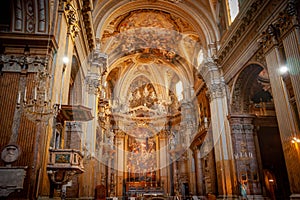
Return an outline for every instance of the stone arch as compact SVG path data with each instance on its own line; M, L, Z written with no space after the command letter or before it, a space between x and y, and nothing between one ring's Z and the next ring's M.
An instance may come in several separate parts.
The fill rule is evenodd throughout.
M114 2L106 2L99 4L95 7L94 11L96 38L100 38L103 33L102 27L106 27L111 19L115 18L116 16L121 15L132 10L137 9L150 8L172 13L176 10L176 13L179 17L187 19L189 23L193 26L196 32L201 35L201 42L207 46L213 44L220 39L220 36L217 25L212 21L213 17L209 16L211 13L199 2L193 2L194 6L187 6L183 4L179 6L172 3L166 2L159 2L159 4L153 4L145 5L144 1L135 1L130 3L126 2L118 2L117 4ZM107 12L101 12L104 8Z
M70 81L69 92L68 101L70 105L80 105L83 103L82 100L83 91L82 82L82 74L80 64L77 57L73 55L72 60L71 70Z
M157 75L152 77L148 77L150 81L154 83L158 83L160 85L164 85L163 79L161 76L162 71L158 71L159 64L161 64L167 66L171 71L177 75L182 82L183 83L183 87L186 88L193 84L194 79L192 78L194 70L189 71L184 67L182 66L187 65L187 64L180 60L185 60L181 57L176 64L174 63L166 62L159 59L154 58L153 60L145 62L145 66L146 64L153 65L158 65L149 69L152 72L149 74ZM131 73L135 73L131 71L136 69L135 68L139 66L139 62L135 63L134 59L138 59L137 57L144 54L138 54L136 58L135 56L137 55L132 55L124 57L120 59L114 63L109 67L108 68L106 78L110 76L110 73L114 71L114 69L119 68L121 68L121 64L126 61L130 60L134 63L130 64L131 67L127 67L123 72L123 77L119 77L120 79L118 85L126 85L124 82L126 78L128 82L129 82L139 75L136 74L131 76L131 79L128 80L128 75ZM114 92L115 97L116 96L122 96L121 93L127 90L127 88L119 87Z
M265 87L269 87L269 78L267 72L264 67L256 63L253 63L248 65L241 71L236 79L232 90L231 105L231 113L250 113L250 103L257 98L261 97L263 101L269 101L272 97L269 88L263 88ZM264 82L267 86L264 86ZM260 97L256 97L257 94ZM265 75L262 73L266 73Z

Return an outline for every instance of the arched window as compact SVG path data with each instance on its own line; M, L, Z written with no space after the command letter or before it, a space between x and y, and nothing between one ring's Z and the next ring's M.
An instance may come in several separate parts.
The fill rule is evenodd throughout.
M232 23L238 14L239 12L239 1L237 0L228 0L228 7L230 18L230 23Z
M179 102L180 101L183 99L183 93L182 95L183 90L183 86L181 81L179 81L178 83L177 81L176 88L176 94Z

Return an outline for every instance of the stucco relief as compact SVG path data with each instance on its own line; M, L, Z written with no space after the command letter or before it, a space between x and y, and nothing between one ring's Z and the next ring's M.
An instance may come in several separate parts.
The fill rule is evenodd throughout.
M31 0L23 1L18 0L13 2L14 11L14 15L12 16L13 26L13 31L18 32L35 33L39 32L42 33L46 33L48 21L47 18L46 10L48 6L47 1L43 0L35 1Z

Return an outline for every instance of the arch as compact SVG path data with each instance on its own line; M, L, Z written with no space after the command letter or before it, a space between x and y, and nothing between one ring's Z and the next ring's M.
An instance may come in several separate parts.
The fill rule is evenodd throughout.
M209 12L205 5L201 5L201 1L194 2L196 1L190 2L194 5L191 5L180 4L180 6L177 6L172 3L166 2L159 2L159 4L151 3L147 5L142 1L126 2L121 1L116 4L115 2L104 2L97 5L94 10L95 26L96 34L96 38L101 38L103 31L103 27L107 27L110 21L116 18L117 16L122 15L136 9L154 9L159 10L173 14L180 18L185 19L191 24L194 29L195 33L199 34L201 41L207 49L209 45L214 44L220 39L220 34L217 25L213 21L214 17L209 15L214 15L210 12ZM176 10L176 13L173 11ZM105 12L102 11L105 10Z
M80 64L77 57L74 55L73 54L72 61L71 70L70 81L69 94L68 99L69 105L81 105L82 103L83 90L82 87L82 74Z
M146 77L151 81L149 82L157 83L163 85L165 85L163 81L162 76L160 76L162 72L158 69L160 64L167 66L167 68L172 70L179 78L179 80L181 80L183 84L183 88L188 88L191 84L192 86L194 80L192 77L193 69L191 73L187 71L187 67L181 67L185 65L179 61L177 64L166 62L162 60L155 58L149 62L143 64L148 65L152 65L150 66L157 65L149 69L153 75L152 77ZM142 73L133 75L129 75L135 72L137 67L143 65L141 64L137 64L138 62L136 60L138 56L142 55L143 54L139 54L137 55L131 55L124 57L121 58L114 63L111 64L107 70L107 73L106 78L108 78L109 77L111 72L115 69L122 66L122 63L125 62L130 59L132 62L129 67L128 67L122 72L122 76L117 84L123 86L129 84L123 84L126 78L128 83L129 83ZM121 87L117 87L117 90L114 91L114 95L117 96L123 96L121 93L128 90L129 85L127 88ZM128 80L128 77L132 78ZM182 60L184 59L180 59L178 60Z
M249 108L250 102L254 100L253 99L254 91L259 89L259 81L263 81L268 82L269 77L263 78L260 74L265 68L257 63L252 63L243 68L239 74L234 82L232 90L231 103L231 112L234 113L249 113ZM264 80L261 79L266 79Z

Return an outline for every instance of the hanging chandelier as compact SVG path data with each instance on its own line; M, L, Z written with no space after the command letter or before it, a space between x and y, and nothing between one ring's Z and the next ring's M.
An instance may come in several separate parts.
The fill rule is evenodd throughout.
M49 98L48 87L49 89L49 81L51 77L49 74L47 67L47 66L48 61L46 57L45 61L45 65L41 68L43 69L39 69L35 76L34 82L33 97L29 99L27 99L26 95L27 91L26 87L24 93L23 107L25 114L29 120L36 122L46 122L52 117L56 116L58 112L59 108L59 105L57 104L52 105L51 101ZM20 97L17 102L20 103Z

